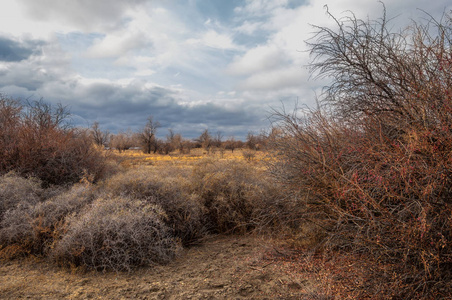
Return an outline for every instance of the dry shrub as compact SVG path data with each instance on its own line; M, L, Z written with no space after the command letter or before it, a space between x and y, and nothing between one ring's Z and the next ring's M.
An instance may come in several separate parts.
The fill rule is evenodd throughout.
M103 177L106 170L105 157L93 147L92 141L86 132L69 128L64 122L69 113L63 106L54 107L41 101L30 102L24 105L19 101L5 97L0 94L0 174L4 174L10 171L14 171L23 176L33 176L39 178L44 185L75 183L84 177L88 177L95 181Z
M184 169L167 167L163 168L155 167L151 168L141 167L143 168L133 169L115 176L103 183L103 187L107 192L118 196L123 195L148 202L160 206L165 212L167 216L165 222L172 230L174 235L182 240L183 245L195 243L204 236L206 232L203 220L203 207L197 196L190 192L189 171Z
M256 155L255 151L251 150L243 150L242 153L243 158L248 161L251 161L255 159Z
M3 219L0 224L0 243L3 248L0 253L6 254L2 256L11 258L20 254L33 254L37 255L46 254L53 246L56 241L60 239L65 229L65 217L76 215L82 208L93 200L94 196L94 191L90 186L84 185L75 185L66 191L62 191L57 195L45 201L26 206L21 205L6 212ZM13 252L9 250L17 249Z
M106 196L97 199L83 211L82 215L69 218L66 233L53 249L51 253L51 258L61 265L72 266L84 266L98 270L129 270L133 267L140 266L147 266L159 263L167 263L175 256L178 248L178 242L171 234L171 230L163 223L166 216L163 210L159 207L146 202L125 197L110 197Z
M26 207L34 205L40 201L44 191L41 187L41 183L38 179L30 178L28 179L18 176L15 172L11 172L0 177L0 223L2 220L4 215L8 210L15 209L19 206L22 207Z
M193 171L192 179L194 192L199 195L207 211L207 218L209 225L211 231L223 233L243 233L253 229L257 229L264 225L274 224L278 217L276 212L281 210L278 206L278 200L282 197L276 185L266 175L264 171L249 165L234 161L224 161L205 159L197 164Z
M325 89L323 108L313 111L296 110L293 114L277 113L279 120L279 135L272 141L278 161L273 165L273 173L287 186L307 196L305 218L320 222L327 235L326 247L347 254L369 254L378 264L371 280L354 288L362 293L357 297L409 299L451 298L452 294L452 202L452 162L450 158L452 149L452 96L451 15L445 15L445 25L432 20L426 24L415 24L402 33L389 32L385 17L376 21L361 21L352 16L337 21L338 31L320 27L312 46L315 59L312 67L320 72L319 76L332 77L333 83Z
M173 231L174 235L180 238L185 246L198 242L208 231L216 233L244 233L250 230L264 230L268 228L285 227L298 228L300 223L286 215L297 210L295 202L287 199L275 183L266 175L265 171L250 165L244 165L240 162L206 159L201 161L193 168L164 167L138 168L115 176L104 182L102 188L106 191L115 195L124 195L156 204L162 207L168 217L166 223Z

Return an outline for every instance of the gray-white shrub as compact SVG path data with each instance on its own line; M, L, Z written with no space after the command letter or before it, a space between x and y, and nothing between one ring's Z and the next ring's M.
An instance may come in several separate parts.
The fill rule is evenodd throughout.
M159 263L167 263L175 256L178 249L178 240L173 237L170 230L163 221L166 216L160 207L126 197L112 197L104 196L97 199L78 216L74 216L68 219L67 231L61 240L56 244L51 253L52 259L61 265L67 265L84 266L101 271L110 270L129 270L135 266L147 266Z
M0 244L4 247L14 245L18 245L22 247L23 251L30 253L41 254L47 251L53 244L64 232L64 228L65 218L69 215L76 215L84 206L93 201L94 196L94 192L91 186L87 185L75 185L66 191L61 191L55 196L45 201L34 203L28 203L28 205L19 205L7 211L0 223Z
M36 204L40 201L43 190L40 185L40 181L36 179L32 178L24 178L19 176L13 172L0 176L0 221L2 220L5 213L9 210L14 209L19 206L26 207Z

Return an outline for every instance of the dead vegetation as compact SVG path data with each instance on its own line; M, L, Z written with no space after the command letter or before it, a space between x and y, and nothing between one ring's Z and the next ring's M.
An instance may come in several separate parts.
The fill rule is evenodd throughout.
M135 200L125 197L100 197L82 211L79 216L72 216L67 219L66 232L56 244L50 253L51 259L62 265L84 266L98 270L129 270L133 267L142 266L151 266L157 263L167 263L176 255L178 246L177 240L172 236L170 231L163 221L166 217L165 212L156 205L149 204L144 201Z
M11 174L1 177L3 182L7 182L11 192L28 185L37 189L24 189L14 196L21 197L7 207L0 221L0 254L5 258L36 255L65 266L82 266L99 270L130 270L135 267L167 262L176 255L178 248L198 243L210 234L221 234L244 233L270 225L276 228L281 220L275 205L281 197L281 193L265 172L252 165L244 165L238 162L206 158L192 163L186 167L174 166L142 166L121 172L97 184L83 183L45 193L36 179L29 179L11 180ZM25 204L20 203L25 199L32 199Z
M378 20L359 21L353 15L336 21L337 29L317 27L318 32L310 43L314 60L311 66L318 76L332 78L317 109L297 108L291 113L275 112L275 127L265 143L271 157L264 157L254 150L246 150L233 159L204 145L207 154L149 155L130 158L127 150L116 157L118 163L107 163L102 153L89 142L85 133L62 126L63 109L54 110L40 102L32 104L26 112L19 102L4 98L0 99L0 201L0 255L5 259L34 255L64 266L102 270L130 270L137 267L169 263L181 249L199 243L210 234L242 234L252 232L277 235L302 251L279 255L327 284L321 293L310 293L312 299L354 298L359 299L444 299L452 297L452 171L452 90L451 15L445 13L443 23L432 20L415 24L401 32L392 32L385 16ZM114 173L117 164L125 169L121 172Z
M322 77L330 77L333 81L325 90L323 102L318 110L298 109L291 114L278 112L274 115L279 122L279 134L274 141L276 159L272 171L288 188L308 196L304 218L320 224L318 229L327 233L322 246L334 256L347 256L366 255L376 264L367 281L355 286L356 298L429 299L447 298L451 296L452 241L451 168L452 131L450 127L452 119L452 90L451 15L445 15L442 23L432 20L414 24L402 32L391 32L385 16L378 20L364 21L351 16L337 20L337 29L319 27L317 34L311 42L311 51L315 58L311 68Z
M24 103L7 97L0 94L0 175L13 171L24 177L28 176L38 178L46 186L76 183L83 177L88 178L92 181L99 181L108 171L105 156L95 148L86 130L80 130L67 126L66 119L69 113L64 107L60 105L53 107L41 100Z

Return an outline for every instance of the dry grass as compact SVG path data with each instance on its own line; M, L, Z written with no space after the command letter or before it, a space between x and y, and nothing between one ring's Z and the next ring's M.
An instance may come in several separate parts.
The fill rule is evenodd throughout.
M189 154L181 154L177 151L170 153L167 155L150 153L152 154L146 154L139 150L127 150L120 152L114 152L114 156L119 163L123 166L128 167L140 165L162 165L169 166L167 165L184 166L191 166L200 160L208 158L212 159L242 161L248 159L245 157L249 154L253 156L253 160L257 162L262 161L265 157L265 153L261 151L257 151L244 149L235 149L234 151L215 148L208 152L201 148L196 148L191 150Z

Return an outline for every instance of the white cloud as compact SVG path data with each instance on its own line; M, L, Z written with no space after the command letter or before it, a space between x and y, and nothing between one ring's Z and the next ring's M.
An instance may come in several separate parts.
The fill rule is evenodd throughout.
M250 76L239 84L239 88L243 90L280 90L284 92L286 88L296 88L303 84L308 79L306 74L301 67L293 67L280 68L275 70L269 70L265 72L256 73Z
M224 50L236 49L240 49L241 47L235 44L231 36L227 34L223 34L219 33L212 29L205 31L199 38L190 38L185 41L186 44L192 46L190 47L195 47L199 48L207 46L207 47L219 49Z
M265 22L257 22L245 21L239 26L234 29L237 32L245 34L250 35L254 34L256 31L264 29L266 25L265 26Z
M93 46L88 49L86 55L91 58L102 58L119 57L124 55L130 51L139 49L150 44L146 42L146 36L142 32L120 31L122 32L115 33L108 35L101 40L96 40Z
M257 72L266 71L281 67L286 65L287 61L287 57L283 50L275 45L268 45L258 46L249 50L242 56L236 57L233 61L228 68L228 72L235 75L249 75L253 74Z
M0 84L8 91L28 98L31 94L48 99L65 101L75 108L85 106L85 118L107 117L103 110L115 109L114 116L130 113L130 123L145 112L156 109L176 122L190 118L183 126L194 129L206 113L227 108L226 113L238 107L244 113L233 120L238 123L249 114L255 116L270 107L278 106L279 101L294 101L298 96L301 103L314 103L315 93L324 82L310 81L306 66L310 59L304 41L312 36L313 29L309 24L334 27L334 20L326 14L325 3L333 15L340 18L346 15L345 11L350 8L358 18L379 18L384 10L377 0L246 0L228 14L216 10L214 2L209 3L209 9L199 9L198 1L129 0L0 0L0 35L10 37L19 43L32 39L43 42L42 51L21 61L0 63ZM400 16L393 23L395 28L422 14L416 7L423 9L437 17L452 6L447 0L428 1L422 0L386 0L387 17ZM196 109L197 115L191 116L183 109ZM208 124L213 125L219 117L215 115ZM126 117L120 119L126 124ZM153 104L148 104L150 96Z
M75 1L65 0L15 0L22 5L30 19L45 22L51 22L55 24L62 24L66 26L74 27L79 30L87 32L101 32L110 30L112 28L116 28L124 22L124 16L132 9L138 5L146 2L146 0L128 0L122 1L100 0L90 1L92 0L79 0Z
M202 39L202 41L206 46L214 48L223 49L233 49L237 48L230 36L229 36L225 34L220 34L216 32L213 30L208 30L204 35Z
M245 13L249 15L254 16L258 15L258 16L271 14L274 10L285 6L288 4L288 0L247 0L246 5L242 7L238 7L235 9L236 13Z

